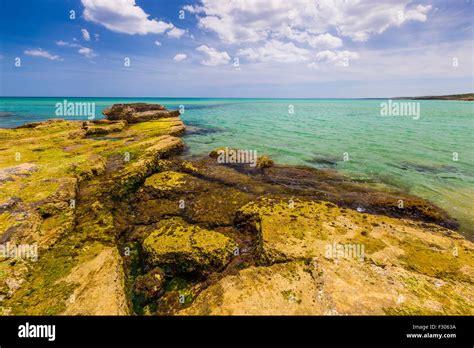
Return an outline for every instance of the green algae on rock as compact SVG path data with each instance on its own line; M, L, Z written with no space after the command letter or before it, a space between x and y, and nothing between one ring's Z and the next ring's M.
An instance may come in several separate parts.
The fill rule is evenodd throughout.
M192 225L186 223L180 219L175 218L161 221L144 241L143 248L148 255L152 264L158 266L162 267L175 273L187 273L196 271L204 274L221 269L229 262L236 246L234 242L229 238L216 231L212 231Z
M38 261L0 259L0 283L2 306L4 314L112 314L117 315L129 313L128 301L124 294L124 277L121 257L115 249L119 223L113 213L114 203L111 193L120 191L131 173L143 173L139 179L143 180L157 169L158 157L178 153L182 148L182 142L169 134L182 134L184 126L178 117L169 117L177 113L166 112L167 118L149 122L148 130L144 131L139 127L128 126L126 121L109 121L105 120L89 122L54 120L30 124L14 129L0 129L0 138L5 146L0 149L0 169L2 176L0 195L0 236L3 242L38 244L39 254ZM131 160L127 161L127 152L134 155ZM95 135L107 135L100 138Z
M161 118L172 117L178 117L181 113L178 111L168 111L162 106L158 104L136 103L129 104L116 104L109 108L102 111L108 120L125 120L130 123L135 123L148 121Z
M163 171L153 175L147 178L144 183L143 187L151 187L158 190L167 191L171 190L174 188L182 186L185 182L186 175L178 172L167 171Z
M364 214L346 209L345 211L331 203L296 200L290 203L281 200L263 199L258 202L248 204L238 211L237 220L246 221L248 225L241 225L251 233L256 234L257 249L261 266L248 268L223 278L203 291L192 305L179 313L186 315L251 315L260 314L283 315L306 315L351 314L374 315L403 313L407 314L470 315L474 312L472 301L474 262L474 246L456 233L439 226L387 217ZM335 245L362 245L366 250L362 255L332 253Z
M321 303L314 298L318 291L318 286L304 263L296 261L291 263L276 264L269 267L252 267L245 269L234 275L230 275L209 287L200 294L191 306L177 313L180 315L304 315L318 313L324 313L324 309Z
M111 133L119 132L127 126L127 122L122 120L120 121L98 120L100 121L88 121L83 123L83 128L86 129L86 135L91 136L103 135Z

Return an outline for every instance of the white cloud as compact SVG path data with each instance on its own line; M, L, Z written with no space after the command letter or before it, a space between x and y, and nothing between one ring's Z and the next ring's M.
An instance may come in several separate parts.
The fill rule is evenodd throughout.
M69 43L62 40L59 40L55 42L57 44L55 45L62 46L67 46L71 45Z
M91 39L89 32L85 29L81 29L81 32L84 40L86 41L90 41Z
M252 61L271 62L281 62L286 63L307 61L309 58L310 52L306 49L295 46L292 42L285 43L277 40L271 40L262 47L240 49L237 55L245 57Z
M178 53L178 55L177 53L173 59L175 61L179 62L184 60L187 59L187 55L186 54Z
M329 48L340 47L339 42L326 36L312 42L312 39L331 30L337 31L339 35L348 37L356 41L366 41L371 35L382 33L390 27L399 26L408 21L426 21L428 12L432 9L430 5L411 5L411 0L378 0L378 2L353 0L349 1L333 0L318 1L308 0L277 0L267 1L245 0L232 1L212 0L201 0L202 5L188 6L182 8L198 16L198 23L201 28L215 32L223 42L229 43L246 42L256 42L276 36L279 38L286 37L295 41L295 35L301 40L307 41L311 45L317 45L322 42L332 44ZM289 32L287 28L298 28L299 32L295 33Z
M293 29L290 27L286 27L283 32L287 38L301 43L305 43L309 44L312 48L337 48L342 47L343 43L341 39L328 33L324 34L314 35L306 31L300 31Z
M82 46L76 43L72 43L61 40L55 42L56 44L57 45L63 47L82 47Z
M413 8L408 8L409 1L401 1L397 4L392 3L386 0L381 3L377 3L377 7L367 3L353 10L349 7L343 8L340 14L343 16L343 20L335 21L338 30L341 35L349 37L355 41L367 41L373 35L382 33L391 27L398 27L409 21L418 21L423 22L427 20L427 14L431 9L431 5L418 5Z
M359 59L360 55L358 53L346 50L338 51L325 50L318 52L315 56L315 60L307 65L308 68L318 70L325 68L334 66L339 67L348 67L351 61Z
M27 55L37 57L41 57L46 58L52 60L62 60L62 58L60 56L51 54L47 51L43 50L40 48L36 49L25 50L24 53Z
M201 62L203 65L212 66L227 64L230 60L231 59L227 52L223 51L224 52L221 52L213 48L211 48L205 45L199 46L196 50L206 55L207 59L202 60Z
M78 53L90 59L95 57L98 56L91 48L85 47L76 43L72 43L60 40L55 42L57 46L66 47L79 48Z
M173 24L154 19L149 19L149 15L144 12L142 8L136 5L135 0L81 0L84 7L84 18L89 21L102 25L111 31L133 35L136 34L143 35L151 33L159 34L163 33L167 30L174 28Z
M96 57L97 55L91 48L85 47L81 47L78 51L78 53L90 59Z
M183 36L186 32L185 30L177 28L178 27L173 27L171 30L167 31L166 35L172 38L179 38Z
M182 9L191 13L200 13L204 12L204 8L202 6L194 5L196 6L190 5L186 5L182 7Z
M155 40L155 45L157 46L161 46L162 45L161 42L160 42L157 40Z
M94 35L95 41L99 41L100 37L100 35L96 33Z
M334 51L326 50L317 53L315 57L316 61L320 63L325 63L336 66L348 66L351 60L359 59L359 54L355 52L345 50L343 51ZM321 66L315 62L308 64L308 67L313 68L318 68Z

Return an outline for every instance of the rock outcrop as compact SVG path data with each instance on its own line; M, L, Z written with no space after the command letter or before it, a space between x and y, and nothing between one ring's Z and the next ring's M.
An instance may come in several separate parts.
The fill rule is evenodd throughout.
M142 112L157 110L167 117L154 120L155 116L138 117L131 122L151 119L147 122L130 124L125 120L76 121L54 120L28 124L15 129L0 129L0 137L4 146L0 150L0 242L13 248L21 245L34 247L34 258L10 256L0 258L0 304L3 314L47 315L66 314L106 314L121 315L130 313L130 303L125 294L125 283L122 255L117 252L117 240L120 229L121 217L113 215L114 195L121 197L128 194L135 186L159 169L159 160L178 153L184 148L181 140L175 136L184 133L184 125L178 117L179 113L165 110L160 106L140 104L135 110Z
M364 214L325 202L302 201L288 202L264 199L247 205L238 212L237 218L240 223L244 223L248 232L255 235L257 243L258 267L251 267L233 275L225 277L202 292L191 306L179 314L210 315L319 315L346 314L373 315L394 314L473 315L472 295L474 270L474 248L472 243L453 232L439 226L381 216Z
M115 104L110 108L104 110L103 113L108 120L124 120L130 123L135 123L142 122L164 118L177 117L180 115L180 111L172 111L166 110L166 108L158 104L134 103L129 104Z

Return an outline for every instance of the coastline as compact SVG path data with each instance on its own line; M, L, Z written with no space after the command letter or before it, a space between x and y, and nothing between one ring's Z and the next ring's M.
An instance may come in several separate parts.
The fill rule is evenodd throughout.
M401 193L381 192L369 186L352 182L335 171L276 165L251 168L240 165L223 165L210 158L187 161L180 158L184 145L180 138L186 128L176 112L161 110L124 111L123 107L112 114L118 119L94 121L46 121L0 132L11 147L0 150L3 161L1 183L7 188L0 202L2 242L39 243L39 263L0 261L9 271L2 281L6 314L250 314L434 314L473 314L473 307L465 304L473 285L467 278L473 268L473 245L456 232L457 225L445 212L422 199ZM237 300L244 294L258 293L250 278L264 283L269 271L281 277L271 285L278 293L256 313L251 312L256 303ZM326 246L331 244L364 245L366 254L363 262L326 257ZM362 310L341 285L333 280L357 280L356 276L369 282L359 288L360 299L368 304ZM432 296L440 284L454 299L435 297L436 305L425 306L420 291L427 291ZM316 304L304 295L305 291L320 291L322 286L329 293ZM238 281L245 285L241 292L235 290ZM293 275L297 281L290 281L285 274ZM383 296L383 301L371 301L375 297ZM400 293L408 300L399 302ZM102 284L99 289L92 287L97 282Z

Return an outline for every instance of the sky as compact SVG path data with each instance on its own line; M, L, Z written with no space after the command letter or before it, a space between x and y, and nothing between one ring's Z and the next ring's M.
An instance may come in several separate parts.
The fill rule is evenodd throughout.
M151 97L270 98L360 98L454 94L474 92L474 0L366 0L107 0L0 0L0 96Z

